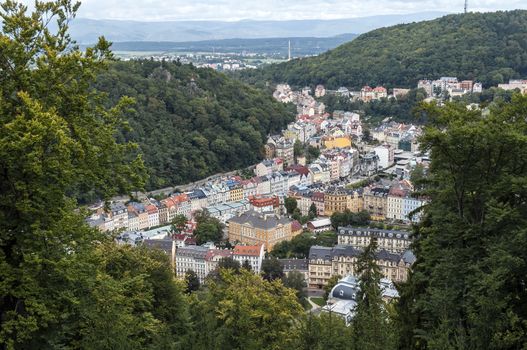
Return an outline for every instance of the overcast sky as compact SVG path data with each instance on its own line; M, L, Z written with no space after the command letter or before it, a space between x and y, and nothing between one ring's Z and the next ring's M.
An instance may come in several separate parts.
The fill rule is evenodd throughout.
M83 0L78 17L97 19L120 19L145 21L164 20L218 20L233 21L246 19L267 20L319 19L330 19L360 17L388 14L401 14L428 11L461 12L463 8L464 0L184 0ZM520 9L527 9L527 0L469 0L469 11L487 11ZM23 0L24 3L32 3L34 0Z

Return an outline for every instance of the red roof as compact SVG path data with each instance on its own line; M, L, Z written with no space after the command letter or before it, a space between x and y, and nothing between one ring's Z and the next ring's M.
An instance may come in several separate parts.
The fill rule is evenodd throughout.
M156 214L154 213L158 212L158 208L154 205L149 205L147 206L146 207L146 211L150 214Z
M299 231L303 229L302 225L296 220L295 220L291 223L292 231L294 232Z
M233 251L234 255L253 256L260 256L261 250L262 245L246 246L236 245Z
M373 90L372 89L371 87L366 85L366 87L365 85L362 89L362 91L368 92Z
M286 171L291 171L291 170L295 171L300 174L305 176L309 175L309 170L307 167L297 164L293 165L292 165L286 168Z
M373 91L378 92L384 92L384 94L387 90L384 87L380 86L379 86L374 89L373 90Z

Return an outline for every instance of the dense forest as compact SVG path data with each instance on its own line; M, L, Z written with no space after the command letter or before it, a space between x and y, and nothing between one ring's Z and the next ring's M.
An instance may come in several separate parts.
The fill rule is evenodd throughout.
M294 119L294 108L277 102L264 93L210 69L202 69L173 62L144 61L114 62L108 71L99 76L95 87L108 94L111 105L124 96L132 97L135 101L131 106L135 111L126 114L129 128L123 128L119 139L138 143L150 176L147 185L147 190L180 184L203 178L215 173L242 168L255 163L261 158L261 150L270 132L278 132Z
M358 89L365 85L383 85L389 88L398 87L414 88L419 79L430 78L435 79L441 76L454 76L464 79L473 79L482 82L485 87L508 81L508 78L527 77L527 10L516 10L510 12L476 13L449 15L435 20L394 26L375 30L359 36L351 42L316 57L294 60L290 62L267 66L260 70L244 72L243 79L256 84L268 81L277 83L284 82L297 86L325 84L327 88L334 89L343 86Z

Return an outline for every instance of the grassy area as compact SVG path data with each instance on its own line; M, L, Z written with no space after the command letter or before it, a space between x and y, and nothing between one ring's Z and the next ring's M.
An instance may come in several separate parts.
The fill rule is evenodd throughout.
M326 304L326 302L324 298L320 297L311 297L310 300L314 303L320 306L325 306Z

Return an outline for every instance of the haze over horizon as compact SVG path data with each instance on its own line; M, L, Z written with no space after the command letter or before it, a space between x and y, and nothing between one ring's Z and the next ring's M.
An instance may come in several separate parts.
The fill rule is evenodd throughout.
M278 0L268 0L264 1L248 0L242 2L231 0L202 0L191 2L151 0L138 2L134 0L83 0L78 14L78 18L105 20L164 21L232 21L255 20L278 20L282 21L299 20L329 20L354 18L383 15L400 15L426 11L431 12L458 13L463 12L464 0L398 0L394 1L382 0L292 0L285 2ZM504 1L496 0L469 0L469 11L482 12L502 10L527 9L527 0L508 0ZM34 0L21 0L26 4L32 4Z

